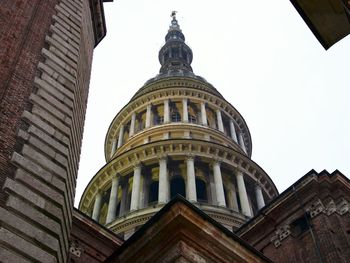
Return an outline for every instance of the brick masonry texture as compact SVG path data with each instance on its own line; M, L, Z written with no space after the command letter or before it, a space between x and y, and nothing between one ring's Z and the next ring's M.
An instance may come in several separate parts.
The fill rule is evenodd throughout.
M95 43L89 0L13 0L2 2L0 6L0 143L0 220L0 239L1 245L0 262L38 262L66 262L72 223L72 215L77 173L83 130L93 51Z

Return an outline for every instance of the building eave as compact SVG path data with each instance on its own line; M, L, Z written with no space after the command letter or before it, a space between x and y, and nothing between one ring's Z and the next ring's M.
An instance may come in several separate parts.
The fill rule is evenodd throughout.
M341 0L324 0L318 1L296 0L290 0L293 5L318 40L321 44L326 50L346 36L350 33L350 25L349 21L350 7L347 1Z
M106 29L106 25L104 13L103 3L106 2L113 2L113 0L99 0L95 1L93 0L89 0L90 11L91 11L92 24L94 35L95 42L94 46L96 47L102 40L106 35L107 30Z

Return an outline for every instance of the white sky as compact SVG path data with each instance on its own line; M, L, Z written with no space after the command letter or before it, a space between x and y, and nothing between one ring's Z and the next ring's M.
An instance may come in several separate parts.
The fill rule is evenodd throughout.
M158 73L160 66L158 59L158 51L164 43L164 38L171 20L170 15L172 10L178 11L177 18L186 38L186 42L192 49L194 56L192 66L194 73L203 77L217 88L220 93L238 110L245 119L251 132L253 147L252 159L268 173L281 192L310 170L314 169L319 172L326 169L330 172L338 168L344 175L350 176L349 154L350 150L350 107L348 102L350 98L349 78L350 38L345 38L326 52L288 0L246 1L220 0L216 1L200 0L147 0L117 0L104 4L108 34L95 50L82 151L77 185L75 206L78 206L82 194L89 181L105 163L103 149L106 132L113 118L143 84Z

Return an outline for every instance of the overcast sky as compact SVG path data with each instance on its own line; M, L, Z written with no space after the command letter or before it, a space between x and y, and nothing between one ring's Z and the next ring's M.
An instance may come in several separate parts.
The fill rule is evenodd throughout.
M78 179L75 205L77 206L84 190L90 180L105 163L103 147L106 133L113 118L147 80L155 76L159 72L158 52L162 45L171 20L170 15L172 10L178 11L177 17L187 43L192 49L194 56L192 66L194 73L203 77L215 87L244 117L251 132L253 147L252 159L267 172L281 192L313 168L318 172L326 169L331 172L337 169L349 177L350 173L349 157L350 147L349 65L350 57L350 38L345 38L331 48L326 52L288 0L246 1L220 0L216 1L198 0L150 0L118 1L104 4L107 27L107 35L95 50L81 158Z

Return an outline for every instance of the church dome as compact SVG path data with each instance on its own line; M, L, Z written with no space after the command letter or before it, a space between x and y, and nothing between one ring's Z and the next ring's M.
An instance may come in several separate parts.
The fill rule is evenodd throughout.
M107 132L105 143L105 153L106 163L92 179L85 190L79 206L80 210L89 215L95 220L126 238L150 218L177 194L182 195L220 223L232 230L236 229L251 217L268 202L278 194L276 187L264 170L251 159L252 145L249 129L241 114L210 84L203 78L194 74L191 65L193 54L189 46L185 42L185 37L180 28L174 12L171 23L165 38L165 43L159 52L159 59L161 66L159 74L145 83L114 118Z

